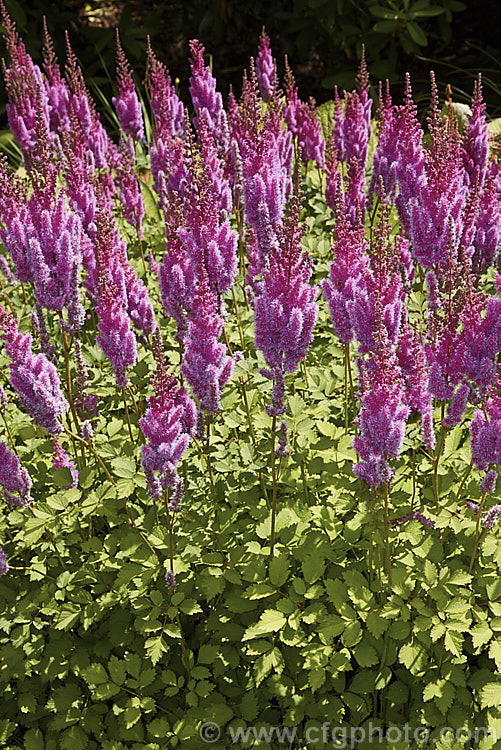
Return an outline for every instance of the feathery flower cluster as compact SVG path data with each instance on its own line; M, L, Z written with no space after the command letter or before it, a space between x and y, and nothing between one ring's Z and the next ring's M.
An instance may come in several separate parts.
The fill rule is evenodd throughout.
M277 87L277 76L276 63L273 57L270 46L270 40L263 27L259 40L259 48L255 66L256 76L259 87L260 96L264 102L270 102Z
M126 58L120 42L118 28L117 30L117 79L119 92L117 97L112 97L112 101L115 107L120 125L127 136L131 136L135 141L142 141L144 138L144 129L141 105L137 94L128 62Z
M488 487L492 486L493 478L495 483L497 473L494 467L501 467L501 375L498 373L495 383L489 388L483 409L476 408L470 427L472 460L477 469L488 472L483 481L489 476L487 483ZM486 487L485 492L492 491Z
M310 284L312 265L306 251L302 250L301 241L305 228L300 222L301 200L298 181L296 178L295 193L289 204L288 211L278 235L277 242L270 255L268 268L264 271L260 290L254 300L255 345L262 352L269 369L262 371L265 376L273 380L274 388L271 406L267 407L268 413L277 415L283 413L285 389L283 375L287 372L294 372L307 353L313 338L313 331L318 315L318 307L315 301L318 289Z
M209 66L204 66L204 46L197 40L191 40L190 45L191 56L190 63L192 72L189 89L195 112L194 126L198 130L200 119L204 119L217 147L219 155L225 155L229 145L229 132L227 116L223 106L222 97L220 93L216 91L216 81L211 72Z
M501 505L496 505L491 507L487 513L482 517L482 523L485 528L489 530L493 528L499 516L501 516Z
M353 303L357 285L361 282L361 277L368 265L367 246L364 229L359 218L358 223L354 225L350 220L345 207L345 198L340 185L340 177L338 177L338 185L336 201L334 208L335 223L334 232L334 240L332 248L334 258L329 267L329 279L324 279L322 283L322 289L328 304L333 328L340 341L345 344L353 340L354 333L350 315L350 307Z
M184 353L181 372L197 399L200 409L208 414L213 414L221 409L221 394L233 371L234 360L226 354L226 345L219 342L223 327L223 320L218 311L217 295L210 289L204 256L202 255L198 280L198 288L194 296L193 309L195 314L190 317L184 341Z
M12 316L7 314L4 308L0 304L0 337L4 340L6 353L11 361L9 366L10 372L10 383L17 393L21 404L38 425L55 435L62 431L62 426L59 420L68 409L68 404L62 392L60 380L56 369L43 353L34 355L32 351L32 338L30 334L22 334L18 329L18 321Z
M78 472L73 461L70 458L61 445L56 435L53 438L53 452L52 461L55 469L59 469L68 468L73 483L64 489L72 488L76 488L78 484Z
M18 456L10 450L5 442L0 441L0 485L2 488L5 502L10 506L24 508L31 504L33 499L30 493L32 481L27 469L21 466Z
M0 576L4 575L5 574L9 571L9 566L7 562L7 557L5 552L0 547Z
M125 279L121 276L122 285L119 287L112 268L113 226L103 211L97 218L97 258L96 271L99 277L96 291L97 297L96 312L98 316L98 327L100 334L96 336L96 341L110 361L115 375L116 383L119 387L127 387L129 383L126 373L127 368L135 364L137 357L137 347L136 338L131 328L131 322L125 303L127 296L125 290Z
M330 167L337 171L337 163L344 162L347 168L347 209L351 218L354 223L358 212L364 213L366 199L365 186L365 173L371 129L371 115L372 101L369 97L369 78L365 61L365 56L363 53L357 80L357 90L344 93L344 107L340 100L337 88L335 90L334 127L332 137L332 142L336 157L330 163ZM332 174L327 178L335 183L336 179Z
M154 498L160 498L167 488L174 488L174 493L170 500L170 510L177 511L183 494L182 480L175 469L188 445L190 436L193 435L196 423L196 407L183 388L178 386L176 378L167 372L160 333L157 328L153 337L153 352L156 364L156 369L151 381L155 394L148 399L148 407L140 422L141 430L148 443L141 447L143 468L147 480L149 493Z
M317 115L317 110L314 99L310 98L309 103L302 102L298 95L298 90L295 84L294 78L288 64L286 64L286 89L287 105L284 110L284 118L291 133L297 137L301 155L305 162L314 161L320 169L325 169L325 140L323 136L322 127Z

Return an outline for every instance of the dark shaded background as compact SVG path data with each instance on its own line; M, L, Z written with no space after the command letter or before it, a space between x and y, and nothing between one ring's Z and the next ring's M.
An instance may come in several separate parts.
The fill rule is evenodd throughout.
M64 30L68 28L72 43L95 95L109 100L114 90L115 44L115 27L119 26L123 45L139 81L144 79L146 38L150 34L155 52L168 66L173 77L178 79L182 97L187 95L189 38L198 38L204 43L221 91L226 95L231 84L239 94L243 69L256 52L260 30L265 23L282 74L284 53L288 55L303 99L311 95L321 102L332 98L334 82L342 88L352 88L362 46L364 42L372 82L389 77L397 101L402 93L402 81L407 70L411 73L415 96L424 113L429 89L429 69L435 69L442 96L447 83L451 83L455 100L468 101L476 72L483 71L484 93L490 117L501 115L501 66L498 47L501 34L501 13L499 0L293 0L282 2L258 0L250 4L237 0L149 0L142 2L120 0L51 2L46 0L35 0L28 5L17 0L6 0L6 5L34 59L41 59L42 18L45 14L61 62L65 59ZM0 110L5 123L5 99L2 91Z

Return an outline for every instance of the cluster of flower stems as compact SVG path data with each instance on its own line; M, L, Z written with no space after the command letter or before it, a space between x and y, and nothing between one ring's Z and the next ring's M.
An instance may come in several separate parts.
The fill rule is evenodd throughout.
M117 143L106 132L67 36L67 61L62 70L46 33L41 67L31 59L2 3L2 20L8 57L4 67L9 124L23 157L24 172L12 172L5 159L0 161L0 226L3 303L0 307L0 338L10 363L7 390L0 389L0 408L8 439L0 444L0 483L7 505L30 508L32 478L21 462L5 414L11 397L53 441L53 466L69 470L74 488L88 453L114 483L115 479L92 443L100 409L85 363L85 350L96 342L104 353L123 397L131 439L130 402L140 426L142 466L152 501L164 503L171 543L166 583L174 590L173 528L185 491L178 467L191 439L196 442L206 463L214 503L218 502L209 450L211 422L221 409L221 396L243 352L232 351L226 335L227 305L232 305L244 350L235 283L242 283L240 298L254 314L255 346L265 361L260 373L270 381L271 463L271 506L270 552L273 556L279 478L291 450L288 437L286 377L303 366L313 339L319 306L319 288L312 283L313 263L304 247L302 176L314 173L333 221L332 264L320 287L345 358L345 415L347 431L349 408L357 409L354 474L371 489L370 509L383 512L388 580L391 585L390 528L414 520L433 528L424 507L401 518L390 518L389 497L408 422L418 416L423 440L417 447L431 462L434 499L439 508L439 463L447 431L464 420L469 403L475 406L470 424L472 466L483 472L479 506L467 505L478 517L472 566L479 541L501 512L499 504L484 512L485 499L495 493L501 446L501 276L495 275L500 235L501 166L499 141L490 143L480 77L474 89L470 112L460 123L451 102L441 113L433 74L426 129L419 123L408 76L403 104L394 104L388 87L379 86L378 107L373 115L367 67L362 59L355 90L335 95L328 132L324 133L314 100L302 101L287 59L282 83L264 29L256 59L244 75L240 99L231 94L225 106L199 41L190 42L190 108L184 108L165 66L148 46L149 129L145 127L145 110L117 35L117 96L112 99L121 130ZM145 212L141 184L151 178L165 232L164 252L157 255L144 241ZM146 410L141 413L127 374L137 361L139 346L151 349L155 363ZM177 377L166 367L162 338L166 318L173 318L181 360ZM21 331L7 290L18 284L31 309L31 331ZM151 302L146 280L160 291L162 320ZM239 378L251 435L256 440L243 378ZM142 272L128 258L131 247L140 249ZM0 549L0 574L8 570L7 555ZM421 300L419 314L410 298ZM151 165L146 176L139 163ZM377 135L370 159L369 143ZM482 290L490 282L492 295Z

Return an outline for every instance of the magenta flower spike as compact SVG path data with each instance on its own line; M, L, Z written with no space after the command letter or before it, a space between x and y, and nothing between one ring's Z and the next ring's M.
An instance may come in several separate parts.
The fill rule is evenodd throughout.
M97 169L109 171L113 157L114 147L101 122L94 103L86 86L83 75L70 44L68 33L66 32L67 55L66 72L66 79L70 92L70 114L73 114L79 123L83 133L85 146L92 154Z
M179 387L176 378L168 372L165 363L160 333L157 329L154 335L153 350L157 369L151 379L155 394L148 399L148 407L144 415L140 420L140 426L147 443L141 447L143 469L145 473L149 492L152 498L159 499L166 488L174 488L174 493L170 499L169 510L178 511L183 494L182 480L175 468L183 456L196 425L196 408L183 387Z
M290 203L286 217L278 235L277 242L269 257L269 265L263 272L262 284L254 301L255 345L262 353L269 369L261 371L263 375L273 380L274 386L271 406L267 412L277 415L284 412L285 385L283 375L295 371L301 361L305 359L313 337L313 331L318 315L318 307L315 301L318 289L309 283L312 271L312 265L300 242L306 228L299 221L301 206L301 198L298 181L296 181L295 193Z
M429 375L425 352L418 333L408 323L404 323L396 351L398 361L404 386L402 402L409 407L410 413L419 413L421 417L421 427L424 445L430 450L434 450L436 442L433 421L433 398L429 388Z
M96 267L98 276L97 285L93 292L97 294L96 312L98 316L98 326L100 334L96 337L96 341L111 363L115 376L117 387L127 387L129 383L126 373L127 368L135 364L137 357L137 349L136 338L131 328L131 323L127 308L127 296L123 268L118 265L117 259L113 257L114 226L108 215L102 211L97 218L97 245L96 250L97 260ZM121 289L117 285L117 266L121 273L119 277L122 285ZM111 264L115 260L115 269Z
M389 207L381 187L381 210L379 220L374 233L374 238L368 249L369 265L360 269L360 276L352 291L353 298L346 303L353 331L359 343L359 352L363 354L373 351L376 344L374 336L382 327L384 334L392 344L396 346L404 316L404 303L405 294L402 275L398 240L391 237L391 226L389 222Z
M329 267L329 279L324 279L322 283L322 290L328 304L334 330L340 341L344 344L351 342L354 335L353 327L350 316L349 304L353 302L355 289L368 265L367 246L364 229L359 218L358 224L354 225L349 218L345 206L345 199L341 186L341 179L338 175L334 213L335 218L334 239L332 249L334 258Z
M116 34L117 56L117 73L118 93L118 97L112 97L112 101L115 108L120 125L125 134L131 137L136 141L141 142L144 138L144 128L141 104L138 96L136 90L128 62L120 42L119 33L118 28Z
M371 129L371 113L372 101L369 97L369 78L365 60L365 53L363 52L357 79L357 90L344 94L344 108L335 89L334 126L333 141L336 151L338 160L346 163L348 176L347 201L347 208L352 221L356 221L357 211L364 211L366 199L365 184L365 173Z
M64 130L70 129L70 92L66 82L62 77L61 72L54 49L53 43L48 31L45 16L44 18L44 43L43 50L44 64L43 66L45 77L44 83L49 107L49 127L51 132L60 134Z
M263 26L259 41L259 47L255 65L255 69L260 95L263 101L267 103L271 100L274 92L277 86L277 77L276 62L272 55L270 44L270 40Z
M74 463L62 447L57 436L54 436L53 441L53 453L52 460L54 468L57 469L67 468L70 472L72 483L64 489L75 488L78 486L78 472Z
M201 122L199 126L202 141L200 154L196 153L192 144L193 154L190 160L190 182L185 191L183 209L184 218L183 224L178 230L178 235L195 269L200 269L201 258L203 257L208 278L209 288L219 296L230 289L234 281L237 270L237 233L230 228L228 210L231 206L231 192L228 185L224 179L213 147L205 125ZM196 275L200 276L200 271L196 270Z
M6 107L10 127L15 139L19 144L25 161L29 162L31 152L37 147L37 128L39 115L42 115L48 131L50 122L49 104L40 68L34 64L23 43L18 36L15 25L6 10L3 1L0 7L3 25L5 32L5 41L10 61L9 67L4 69L4 78L8 99Z
M27 469L21 466L18 456L9 449L5 442L0 441L0 487L2 488L4 500L9 506L14 507L26 508L31 503L33 499L30 493L32 481Z
M482 492L493 492L497 477L497 472L494 467L501 467L501 376L498 370L496 379L486 395L483 402L482 408L476 408L470 427L472 460L476 468L487 473L481 483Z
M196 115L193 122L197 131L200 116L204 118L221 157L225 154L229 146L229 132L226 112L223 107L222 97L220 93L216 91L216 81L208 66L204 66L204 46L197 40L191 40L190 45L191 56L190 63L192 73L189 88Z
M291 133L296 136L302 157L305 162L314 161L320 169L325 169L325 142L321 124L318 118L316 105L314 99L310 98L309 103L302 102L299 98L293 75L286 60L286 90L287 104L284 110L284 118Z
M472 264L473 270L477 273L483 272L493 265L498 257L501 240L501 215L500 198L493 175L492 170L488 170L483 185L480 197L478 214L474 228Z
M148 36L147 53L147 74L151 96L150 103L155 119L155 141L169 137L183 137L185 132L185 116L184 107L177 94L167 69L164 64L159 61L154 54Z
M466 174L465 176L467 185L473 186L476 181L481 189L487 172L489 150L488 133L488 128L486 116L486 106L482 96L482 91L481 74L475 83L471 109L472 113L468 120L463 140L463 163Z
M438 265L446 265L451 241L455 253L468 234L474 218L467 188L464 183L464 170L461 143L456 119L452 114L441 120L435 79L432 73L432 98L428 120L430 140L425 149L416 148L410 133L408 141L411 153L414 149L414 162L400 158L397 164L400 193L396 201L402 224L408 237L412 241L413 255L423 268L431 268ZM410 111L412 123L409 129L417 136L419 130L414 115ZM466 251L471 254L472 250L467 246Z
M60 419L68 409L68 404L62 392L59 376L55 367L44 354L34 355L32 351L32 338L30 334L22 334L18 329L18 321L4 310L0 304L0 337L5 341L5 349L10 361L10 380L12 387L16 390L21 405L40 427L55 435L63 430Z
M173 318L177 327L177 333L176 338L179 342L183 341L188 325L188 313L191 309L195 284L195 267L178 233L184 222L180 201L174 201L171 208L171 215L172 221L166 224L166 251L158 270L161 299L166 315Z
M9 566L7 562L7 556L3 549L0 548L0 576L4 575L5 574L9 571Z
M138 237L142 238L142 231L141 227L145 212L141 189L139 180L134 168L135 164L135 156L134 147L132 141L126 141L122 139L121 143L120 162L117 168L115 180L119 191L119 199L123 207L124 217L128 223L136 229Z
M371 487L378 488L384 483L391 482L395 472L390 466L389 461L398 457L402 448L409 408L404 402L404 387L395 352L395 346L387 337L381 325L376 334L377 347L368 361L357 360L360 376L360 398L361 404L359 416L356 421L361 434L354 438L353 446L361 459L352 467L355 475L366 482Z
M198 287L193 298L187 331L184 340L184 351L181 372L196 397L200 410L208 414L214 414L221 409L221 394L233 371L234 361L227 353L226 345L219 342L223 327L223 318L219 312L217 295L210 289L204 254L202 252L198 277Z

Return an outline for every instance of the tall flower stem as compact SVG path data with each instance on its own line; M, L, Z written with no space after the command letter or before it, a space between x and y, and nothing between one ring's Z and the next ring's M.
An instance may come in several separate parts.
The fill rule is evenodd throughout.
M278 484L276 472L276 456L275 451L276 429L276 415L273 415L272 419L271 436L271 458L272 480L272 498L271 521L270 544L270 557L273 557L275 541L276 509L277 490Z
M461 481L457 491L456 496L455 498L456 502L460 499L461 492L473 468L473 461L471 461L469 466L466 471Z
M345 353L347 361L347 366L350 391L352 402L355 402L355 394L354 390L352 370L351 361L351 355L350 344L348 341L345 345Z
M486 529L484 528L481 534L479 534L482 513L486 495L486 493L483 493L480 501L478 510L475 535L475 540L472 555L470 562L469 569L469 573L471 573L474 563L479 543L481 539L485 533Z
M11 301L6 291L5 290L3 281L0 276L0 286L4 297L6 302L10 309L13 315L16 316L16 313Z
M12 448L15 454L18 455L17 449L14 440L8 423L5 416L4 410L2 409L0 413L1 413L2 419L4 423Z
M344 358L344 401L345 423L345 432L348 433L348 366L346 349L345 347Z
M249 429L254 447L256 446L256 437L254 429L252 422L246 389L244 378L240 376L239 381L241 386L241 390L245 408Z
M142 239L139 232L139 229L137 229L137 235L140 252L144 271L145 277L147 272L147 271L145 259L144 255Z
M122 389L123 400L125 408L129 434L130 436L131 442L134 442L133 437L131 424L129 411L126 398L126 390L124 386Z
M210 430L212 419L212 415L207 413L207 426L206 449L206 459L210 482L212 498L215 503L219 502L216 494L213 474L212 463L210 453Z
M74 440L77 440L84 444L85 447L89 449L96 459L101 466L111 483L116 487L116 482L113 477L106 465L97 452L91 442L84 439L78 435L74 433L66 427L65 428L66 433Z
M76 432L79 432L79 422L75 407L73 398L70 365L69 357L70 347L68 340L66 331L63 328L62 333L64 354L65 366L66 387L69 405Z
M389 505L389 486L388 482L385 482L384 487L384 505L383 509L384 517L385 542L386 556L386 562L388 579L389 587L392 588L392 581L391 560L389 538L388 503Z
M232 293L234 305L235 312L239 333L241 347L243 352L245 346L243 332L240 319L238 304L237 300L234 286L232 286Z
M436 453L434 457L434 467L433 482L434 494L437 512L439 508L438 472L439 462L444 445L446 432L447 429L444 424L445 403L443 400L441 406L440 434L439 441Z
M169 549L170 569L172 573L174 572L173 553L173 521L169 510L168 495L168 487L166 489L163 500L166 512L167 523L168 527L169 535Z

